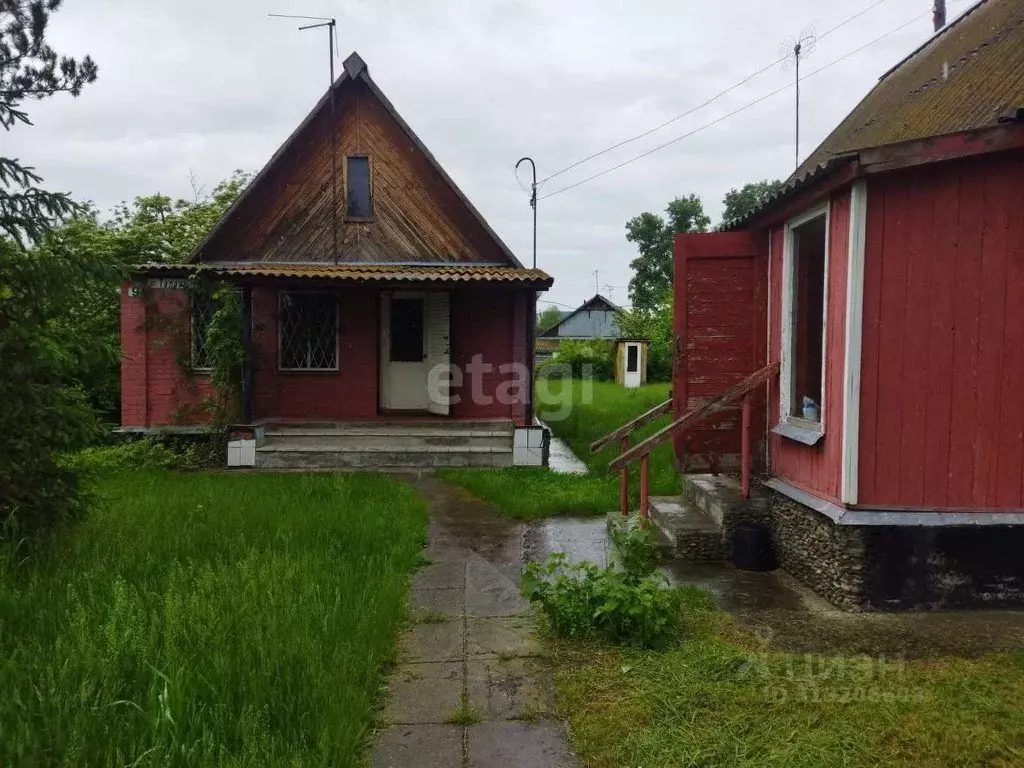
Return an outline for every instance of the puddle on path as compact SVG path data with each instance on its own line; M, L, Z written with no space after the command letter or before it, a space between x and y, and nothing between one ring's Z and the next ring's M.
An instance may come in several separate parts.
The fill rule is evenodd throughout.
M578 458L567 444L555 435L547 424L538 420L538 424L546 428L550 434L549 455L549 468L553 471L566 474L588 474L588 469L585 463Z

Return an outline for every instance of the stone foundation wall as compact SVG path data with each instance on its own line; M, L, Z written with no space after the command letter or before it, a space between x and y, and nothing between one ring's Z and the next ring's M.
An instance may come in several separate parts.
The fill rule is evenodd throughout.
M838 607L848 610L860 610L866 607L865 548L863 529L839 527L825 516L774 491L763 489L768 498L769 514L768 519L777 561L780 566Z
M1024 526L977 526L949 527L905 526L839 526L822 514L766 487L762 492L768 498L769 522L778 565L835 605L845 610L902 610L1024 607Z

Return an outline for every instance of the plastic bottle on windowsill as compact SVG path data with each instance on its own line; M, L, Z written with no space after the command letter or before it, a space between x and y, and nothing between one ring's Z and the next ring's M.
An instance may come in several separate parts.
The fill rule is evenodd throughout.
M819 408L815 401L809 397L805 396L802 401L802 408L803 418L808 421L816 422L820 422L820 413Z

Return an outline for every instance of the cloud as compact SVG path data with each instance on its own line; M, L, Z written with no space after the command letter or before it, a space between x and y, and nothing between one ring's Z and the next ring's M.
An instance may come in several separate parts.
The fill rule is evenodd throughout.
M100 79L77 99L60 97L29 105L35 126L18 128L3 137L3 151L37 167L49 185L109 208L119 201L159 191L175 196L191 196L190 174L209 188L237 168L258 170L317 100L327 85L327 40L322 30L299 32L297 21L267 18L267 12L335 14L342 55L358 49L380 87L523 262L531 259L531 216L526 194L513 177L513 163L524 154L536 158L541 178L574 161L686 111L782 55L784 41L813 26L819 33L870 3L827 5L806 0L776 2L680 3L674 0L564 0L331 0L310 4L285 0L148 2L67 0L50 24L52 41L61 53L92 55L100 64ZM539 203L539 264L557 278L548 299L576 306L594 291L594 270L598 268L602 291L624 303L634 249L624 238L624 222L644 210L660 211L673 196L696 192L717 220L725 191L749 181L786 176L793 168L793 94L791 90L614 172ZM917 23L802 84L802 154L808 154L888 67L931 34L923 0L889 0L820 43L805 62L807 73L920 13ZM778 65L707 108L545 183L542 196L695 129L793 80L793 72ZM960 13L967 0L952 0L950 14Z

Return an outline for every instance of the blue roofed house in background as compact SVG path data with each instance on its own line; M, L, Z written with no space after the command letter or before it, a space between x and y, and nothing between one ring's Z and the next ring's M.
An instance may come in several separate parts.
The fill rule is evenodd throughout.
M554 325L538 333L538 340L545 339L559 340L566 339L604 339L613 340L619 337L620 332L614 316L622 309L598 293L597 294L576 309L566 314Z

